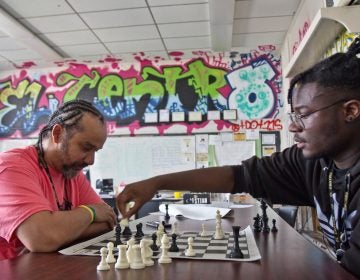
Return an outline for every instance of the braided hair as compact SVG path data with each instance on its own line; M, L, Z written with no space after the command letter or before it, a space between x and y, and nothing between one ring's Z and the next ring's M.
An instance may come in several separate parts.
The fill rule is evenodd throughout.
M314 82L323 88L334 89L339 89L342 93L347 94L352 98L360 99L360 37L356 37L346 53L337 53L321 61L305 71L297 75L291 80L288 92L288 102L291 107L291 112L293 110L292 98L295 85L301 85Z
M50 117L48 123L41 129L36 146L39 151L40 155L44 154L42 143L43 139L48 138L51 131L55 124L60 124L70 133L73 131L82 129L79 125L81 119L85 113L90 113L98 117L101 122L104 123L104 118L98 109L94 107L91 103L84 100L77 99L79 100L74 100L63 103L60 107L57 108Z

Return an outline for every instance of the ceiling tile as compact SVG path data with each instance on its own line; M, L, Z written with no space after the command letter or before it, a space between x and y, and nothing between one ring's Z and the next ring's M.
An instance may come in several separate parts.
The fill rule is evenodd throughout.
M60 48L57 47L54 49L65 52L68 56L73 58L90 55L102 55L109 54L108 50L101 44L85 44L85 45L65 46L64 46Z
M148 39L159 38L160 36L155 26L156 25L144 25L146 26L141 26L121 27L117 28L99 29L93 29L97 36L104 42L126 41L135 40Z
M249 1L235 1L235 19L240 18L260 17L271 16L276 16L293 15L298 7L300 0L294 0L290 1L278 0L265 1L261 0L253 0Z
M27 49L25 50L14 50L0 51L0 55L12 61L25 60L34 60L39 59L42 57L37 52Z
M79 0L67 0L77 12L87 12L102 11L120 9L137 8L142 7L146 7L146 4L145 0L103 0L99 1Z
M16 18L36 17L43 16L56 15L73 13L72 8L67 4L65 0L33 0L29 1L19 0L1 0L1 4Z
M265 32L267 33L263 33L241 34L234 34L233 37L233 43L232 43L234 47L248 47L252 48L256 47L260 45L281 45L285 36L286 32Z
M292 17L290 16L283 16L279 17L266 17L258 18L238 19L234 20L233 33L246 33L274 31L286 31L291 21Z
M165 44L168 50L172 50L193 49L197 49L210 48L211 44L210 41L210 36L206 36L202 37L197 37L177 38L172 38L164 39Z
M153 20L150 13L148 9L144 8L137 9L117 10L111 11L91 13L82 13L81 16L91 28L98 28L117 27L126 26L139 25L154 24Z
M64 32L54 33L40 34L39 37L45 41L51 46L62 46L71 45L82 44L99 43L99 41L95 35L90 31L85 30L83 31L76 31Z
M209 8L208 4L192 4L194 5L188 4L190 5L165 6L161 7L152 7L151 10L154 16L156 23L160 24L163 23L186 22L191 21L204 21L209 20Z
M84 30L88 28L86 26L77 15L60 15L58 16L31 18L25 20L21 20L23 24L31 28L36 33L41 33L60 32L65 31Z
M173 37L182 37L201 36L210 35L210 25L208 21L203 21L205 22L200 22L180 23L162 24L158 25L158 27L162 36L162 37L166 38Z
M26 49L26 46L19 42L15 39L11 37L0 37L0 50L13 50L22 49Z
M112 53L121 53L131 52L152 51L159 51L164 50L164 46L163 46L161 41L159 40L144 40L140 41L135 41L121 42L107 43L105 44L109 49Z
M191 4L208 3L208 0L148 0L149 5L152 6L161 6L178 5Z

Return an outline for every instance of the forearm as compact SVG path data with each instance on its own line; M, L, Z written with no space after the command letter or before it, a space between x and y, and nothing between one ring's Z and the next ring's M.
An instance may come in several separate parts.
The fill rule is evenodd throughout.
M232 192L234 185L234 181L233 170L229 165L224 167L219 167L198 169L164 175L159 176L154 178L154 180L158 180L158 190L187 190L195 192L220 192L225 193Z
M104 222L97 222L93 223L84 230L81 234L78 239L86 239L98 236L99 235L107 232L113 229L108 223Z
M84 235L86 235L86 230L90 227L91 221L91 217L86 209L81 208L77 208L70 211L56 211L54 212L44 211L34 214L20 225L17 231L17 235L22 242L30 251L37 252L47 252L56 251L59 247L72 242Z

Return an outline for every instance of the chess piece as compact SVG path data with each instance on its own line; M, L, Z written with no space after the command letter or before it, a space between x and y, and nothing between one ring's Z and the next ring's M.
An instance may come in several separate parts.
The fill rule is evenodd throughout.
M133 254L132 260L130 263L130 268L133 269L141 269L145 268L145 264L143 262L141 254L141 249L139 244L136 244L132 246Z
M179 249L176 242L177 236L176 234L172 234L171 237L172 237L172 241L171 245L169 249L169 252L179 252Z
M114 245L112 242L108 242L107 245L107 249L108 253L106 258L106 262L109 264L117 262L116 261L116 260L113 253Z
M189 237L188 240L188 247L185 251L185 256L187 256L191 257L196 256L196 253L193 248L193 244L194 240L193 237Z
M115 228L115 239L116 237L115 243L116 248L118 245L122 245L121 236L121 227L119 223L118 223Z
M268 217L266 216L262 218L262 232L267 233L271 232L270 231L270 227L268 225Z
M140 242L141 254L143 261L143 262L145 265L146 266L150 266L154 265L154 261L151 259L153 254L153 252L151 248L150 249L151 240L147 239L142 239Z
M101 271L104 270L110 270L110 266L106 261L107 248L106 247L102 247L100 250L101 257L101 261L100 262L97 266L97 270Z
M234 244L233 248L230 253L230 258L244 258L244 256L239 246L239 238L240 226L234 226L232 227L233 229Z
M221 223L218 223L217 221L216 228L214 236L214 239L219 240L219 239L223 239L224 238L224 234L222 229L221 227Z
M261 224L261 218L259 214L258 214L252 219L254 219L254 223L253 227L255 232L261 232L262 225Z
M127 246L128 246L126 254L129 264L131 265L131 264L133 260L133 247L135 243L135 240L133 236L131 239L127 241Z
M165 208L166 212L165 215L165 221L168 222L170 218L170 216L168 212L168 209L169 205L167 204L165 204Z
M200 232L200 236L203 237L207 236L207 233L205 228L205 224L203 222L202 227L202 231Z
M167 235L165 233L162 237L161 242L161 255L158 261L158 263L166 264L167 263L171 263L172 261L172 260L168 255L168 251L170 246L169 245L169 240Z
M127 259L126 252L127 245L123 244L117 246L118 250L118 258L115 264L115 268L118 269L125 269L130 267L129 263Z
M154 251L158 251L159 249L159 248L156 243L157 239L157 234L156 232L152 234L152 241L153 241L151 246L149 247Z
M137 238L141 238L145 235L144 234L142 230L143 225L142 223L138 223L136 226L137 231L136 232L135 237Z
M177 229L178 225L177 222L174 222L172 228L171 234L174 234L179 235L178 228Z
M128 224L127 227L126 225L122 233L122 236L127 237L133 236L132 235L132 233L130 228Z
M156 245L159 246L161 246L161 241L162 237L165 233L164 226L161 222L159 225L156 233L157 235Z
M271 229L272 232L277 232L278 230L276 226L276 220L274 219L273 218L272 223L273 225Z

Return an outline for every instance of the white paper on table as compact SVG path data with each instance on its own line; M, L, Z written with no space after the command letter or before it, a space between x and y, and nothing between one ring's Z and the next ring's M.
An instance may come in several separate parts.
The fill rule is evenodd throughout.
M219 210L220 212L221 217L223 217L231 211L231 209L229 208L223 208L207 206L196 204L168 204L168 214L171 216L176 216L180 215L190 219L197 220L207 220L216 219L216 211ZM160 212L166 213L165 204L161 204L159 207Z

